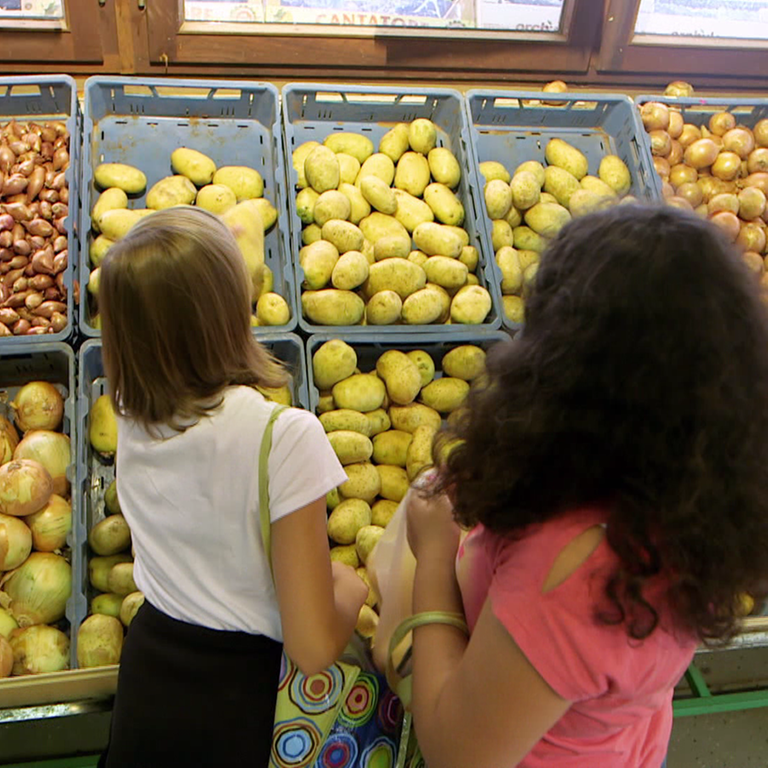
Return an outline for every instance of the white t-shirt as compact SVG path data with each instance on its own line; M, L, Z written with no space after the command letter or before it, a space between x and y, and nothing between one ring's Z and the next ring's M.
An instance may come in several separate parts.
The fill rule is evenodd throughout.
M135 551L134 580L151 604L173 618L210 628L242 631L282 640L281 622L271 573L263 548L260 531L258 458L264 430L274 405L250 387L227 388L221 407L181 434L163 427L161 439L152 436L134 420L118 418L117 478L119 503L130 527ZM347 479L318 419L310 412L288 408L275 421L268 467L271 520L276 521L320 498Z

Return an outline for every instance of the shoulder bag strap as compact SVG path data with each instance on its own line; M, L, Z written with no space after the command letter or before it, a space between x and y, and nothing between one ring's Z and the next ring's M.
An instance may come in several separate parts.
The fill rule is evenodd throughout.
M286 410L288 406L277 406L272 411L268 420L263 436L260 450L258 470L259 474L259 502L261 535L266 557L272 571L271 546L271 517L270 512L268 462L271 449L274 423L282 412Z

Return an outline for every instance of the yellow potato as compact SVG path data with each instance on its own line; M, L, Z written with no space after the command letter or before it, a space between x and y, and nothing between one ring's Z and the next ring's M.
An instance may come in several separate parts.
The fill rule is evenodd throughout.
M90 294L94 296L98 296L100 281L100 266L90 271L87 285L87 289Z
M196 150L185 147L179 147L171 153L171 165L175 173L185 176L197 186L201 187L211 183L216 171L216 165L210 157Z
M548 163L555 166L562 168L570 173L579 180L588 174L588 162L586 157L582 152L563 140L555 138L549 141L545 150L545 156Z
M339 430L328 433L328 439L338 458L342 465L368 461L371 457L373 452L373 448L371 440L363 434L349 430Z
M182 205L190 205L195 201L197 190L192 182L184 176L176 175L159 180L147 193L146 202L148 208L159 210Z
M352 184L348 183L341 183L338 190L349 199L350 205L350 213L347 218L352 223L357 225L365 218L371 214L371 207L358 188Z
M505 220L513 229L518 226L522 223L522 215L520 211L512 205L509 212L505 218Z
M368 604L364 604L359 613L355 628L355 632L361 637L366 640L371 640L374 638L378 628L379 616Z
M321 393L318 399L318 403L316 409L318 414L321 414L336 408L335 402L334 402L332 394L326 393L325 394Z
M125 192L121 188L113 187L104 191L98 198L91 212L91 223L94 230L98 232L100 229L99 222L101 218L107 211L112 210L126 209L128 205L128 198Z
M397 201L394 190L377 176L369 175L362 178L360 185L360 189L364 197L373 209L387 215L391 215L395 213L397 209Z
M242 202L252 205L253 209L258 211L262 221L264 231L268 231L277 222L277 211L274 205L266 198L254 198Z
M385 530L377 526L370 525L364 527L357 532L356 543L357 553L360 559L363 564L367 563L369 557ZM375 623L375 613L371 612L373 615L372 619Z
M376 366L376 374L385 381L388 397L394 404L405 405L415 400L421 388L421 375L415 363L403 352L395 350L388 350L378 358Z
M146 189L147 179L143 172L132 166L119 163L101 163L94 171L94 181L101 189L118 188L130 195L139 195Z
M452 322L462 324L480 324L484 322L492 308L492 301L490 295L486 289L478 285L469 285L460 289L452 301L450 309Z
M326 494L326 502L327 508L331 511L336 508L341 501L338 488L334 488Z
M523 171L515 174L509 186L510 194L510 208L513 206L520 211L526 210L534 205L539 201L541 190L541 185L535 175L528 171ZM508 207L505 212L498 216L491 218L505 218L510 209Z
M571 197L573 193L581 189L579 182L574 176L564 169L553 166L549 166L546 170L546 178L544 188L546 192L554 196L559 204L565 207L569 206Z
M322 232L320 227L313 223L306 227L302 232L302 245L309 245L322 239Z
M431 356L425 350L415 350L407 353L407 355L416 365L419 370L421 376L422 386L424 386L433 380L435 373L435 365Z
M411 245L411 239L399 235L389 235L378 239L374 245L374 258L376 262L391 258L399 258L406 259L410 253Z
M429 256L440 255L456 259L460 256L463 246L462 239L448 227L436 223L428 222L417 226L413 233L413 241L419 249Z
M513 230L513 234L515 246L520 250L531 250L542 253L546 246L546 240L539 235L527 226L519 226Z
M513 202L513 195L511 186L499 179L487 183L484 190L484 195L487 214L492 219L502 219L508 214Z
M525 221L527 225L537 233L546 238L552 238L571 220L571 216L566 208L555 203L538 203L527 211L525 215Z
M450 319L451 294L442 287L434 283L427 282L425 288L434 292L437 296L440 302L441 308L441 314L439 320L440 323L447 323Z
M437 411L430 407L421 403L414 403L403 406L391 406L389 410L390 418L393 429L413 434L418 427L426 426L435 431L439 430L443 420Z
M320 146L318 142L314 141L309 141L303 143L292 152L292 164L298 178L298 183L297 185L300 189L308 186L305 170L305 162L307 157L316 147Z
M402 318L405 323L411 325L424 325L434 323L442 318L444 311L444 304L440 293L433 289L425 287L408 296L403 303Z
M627 194L631 187L631 178L628 167L618 156L612 155L607 155L601 161L598 173L600 179L615 191L618 195L622 196Z
M416 152L409 151L403 154L397 163L394 181L394 186L418 198L422 196L430 181L431 174L427 158Z
M525 161L515 169L515 176L519 173L526 172L532 173L536 177L539 188L543 187L545 180L545 168L539 161Z
M424 118L418 118L410 123L409 128L409 143L412 150L426 156L436 146L437 138L437 132L435 124L431 120Z
M421 251L417 250L412 250L408 256L408 260L414 263L423 268L425 264L429 257Z
M326 412L320 415L319 419L326 432L338 431L339 430L358 432L370 438L370 423L366 415L360 412L349 409L338 409Z
M402 308L402 300L396 292L389 290L383 290L373 295L366 305L366 316L368 325L390 325L399 321L401 316Z
M321 194L326 191L338 189L340 181L340 167L339 162L334 152L326 146L318 145L312 149L305 159L304 168L308 184L317 192Z
M380 496L385 499L399 503L408 491L409 485L408 477L405 469L399 466L387 465L377 465L376 468L380 477L381 485Z
M461 178L461 170L458 162L455 156L448 148L433 148L428 155L428 161L432 177L435 181L448 187L454 189L458 186Z
M336 155L340 168L340 183L354 184L357 178L361 168L360 162L354 157L345 153L337 153Z
M505 314L510 321L516 323L524 323L524 302L522 298L518 296L503 296L503 304Z
M349 251L360 251L363 246L364 237L361 230L356 226L350 222L333 218L322 225L322 235L323 239L334 245L339 253L345 253Z
M409 149L408 130L408 125L405 123L399 123L385 134L382 138L379 145L379 152L385 154L396 164L404 153Z
M365 413L379 409L383 404L386 392L384 382L374 374L354 374L334 385L332 390L334 401L339 408L356 410Z
M442 256L432 256L427 261L424 268L428 281L436 284L448 290L457 289L465 285L467 281L468 270L466 266L458 260Z
M263 219L256 200L246 200L224 213L221 218L233 233L245 261L249 274L253 277L261 271L265 257L264 234L264 226Z
M369 266L369 277L364 287L366 295L372 297L381 291L392 290L403 300L424 287L426 283L426 274L422 268L406 259L386 259Z
M339 562L357 569L360 565L360 560L357 554L357 550L355 544L339 546L330 548L330 558L332 562Z
M569 209L572 216L575 217L584 216L596 211L603 210L614 205L617 199L615 195L612 196L602 195L592 190L586 189L579 189L571 195Z
M329 517L327 525L328 537L337 544L346 545L355 543L358 531L362 528L371 524L371 509L368 503L361 499L353 498L342 501L333 511Z
M518 250L517 254L520 265L524 272L531 264L538 263L540 260L540 255L538 252L530 250Z
M299 192L296 198L296 203L297 213L302 223L307 225L314 223L314 208L320 196L317 192L310 187L306 187Z
M213 213L219 215L229 210L235 206L237 201L235 193L227 186L220 184L210 184L203 187L198 191L195 203L197 206Z
M366 415L370 423L370 432L372 437L391 428L391 423L390 418L386 410L379 408L375 410L367 413Z
M367 259L360 251L354 250L349 250L340 257L333 268L332 277L332 283L335 288L343 290L352 290L363 284L368 277L369 273L369 264Z
M358 134L346 132L333 132L326 137L323 144L335 153L343 153L354 156L362 165L368 157L372 155L374 149L371 140L365 136Z
M104 237L113 242L117 241L123 238L127 233L143 216L137 210L123 209L111 209L102 214L100 220L100 228Z
M89 255L91 263L94 267L100 266L109 249L115 242L102 234L92 240L89 247Z
M461 379L449 377L443 377L434 381L422 389L420 399L426 405L441 413L450 413L460 407L464 402L469 391L469 383Z
M364 605L372 609L379 600L371 582L365 567L361 567L356 570L357 575L365 584L368 588L368 596ZM371 637L374 635L378 624L378 617L376 613L372 613L375 619L370 616L362 617L362 610L360 615L356 629L363 637L366 637L365 628L361 626L361 622L365 622L372 627Z
M314 324L339 326L359 324L363 318L365 307L363 300L353 292L334 289L325 289L316 291L305 291L302 295L302 308L306 317Z
M410 235L403 225L392 216L375 211L360 221L359 226L367 240L372 244L376 242L379 238L391 235L400 235L407 238Z
M505 247L511 247L514 243L514 236L512 227L504 219L492 221L492 243L495 253Z
M379 464L386 464L405 467L408 448L414 436L407 432L394 430L389 430L373 437L373 461Z
M381 482L379 474L371 462L363 462L346 465L344 469L348 479L339 488L340 496L345 499L355 498L364 500L371 505L381 490Z
M469 245L469 236L467 232L463 227L450 225L445 225L447 229L457 235L461 242L463 248Z
M421 471L430 467L434 464L432 451L436 430L429 426L418 426L413 434L413 438L408 447L406 454L406 470L409 481L413 481L418 476Z
M510 173L502 163L494 161L484 161L479 164L479 169L486 183L497 179L509 183L511 179Z
M589 190L601 196L616 199L618 198L616 191L610 186L599 178L591 175L587 175L580 180L580 187L584 190Z
M456 226L463 223L465 216L464 206L454 192L443 184L433 183L427 186L424 191L424 200L432 210L436 219L443 224Z
M451 350L442 358L442 371L450 377L462 379L470 382L476 379L485 372L486 354L480 347L473 345L462 345Z
M277 326L287 324L290 320L290 309L285 299L276 293L272 292L268 292L261 295L257 302L257 309L256 314L259 326Z
M496 253L496 261L502 273L501 291L505 295L518 293L522 287L523 275L523 270L520 264L518 252L513 248L508 246L504 246Z
M416 197L401 189L395 189L394 192L397 204L397 209L394 214L396 219L404 226L409 233L413 232L419 224L434 221L434 213L428 204Z
M380 499L373 504L372 509L372 524L383 527L388 525L398 508L399 504L393 501L385 499Z
M325 240L321 240L301 249L299 255L299 261L304 273L304 281L311 290L319 290L326 287L330 281L335 266L339 258L339 252L333 244Z
M392 185L395 173L395 165L391 158L382 153L375 153L365 160L359 171L356 182L359 185L364 177L370 175L377 176L388 188Z
M279 388L270 388L261 386L257 387L258 391L268 400L289 407L293 405L293 397L290 389L287 385Z
M460 262L465 265L470 273L474 273L478 267L479 261L479 253L476 247L467 245L463 247L459 259Z
M323 227L329 220L347 220L351 212L351 204L348 198L342 193L334 189L324 192L317 197L313 211L313 220L318 226Z

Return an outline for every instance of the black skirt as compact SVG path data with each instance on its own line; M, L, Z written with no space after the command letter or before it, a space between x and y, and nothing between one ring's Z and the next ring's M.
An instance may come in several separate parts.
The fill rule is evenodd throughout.
M114 704L109 746L99 764L100 768L168 768L172 766L194 766L198 768L220 768L224 766L251 766L261 768L268 767L282 648L281 644L263 636L238 632L220 631L185 623L169 617L145 601L131 624L122 653L117 692Z

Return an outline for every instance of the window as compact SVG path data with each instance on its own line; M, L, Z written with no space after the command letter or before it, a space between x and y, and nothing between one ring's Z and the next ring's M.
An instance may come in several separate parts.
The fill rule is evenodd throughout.
M20 22L55 22L58 27L62 26L65 20L65 10L63 0L0 0L0 26L15 26Z

